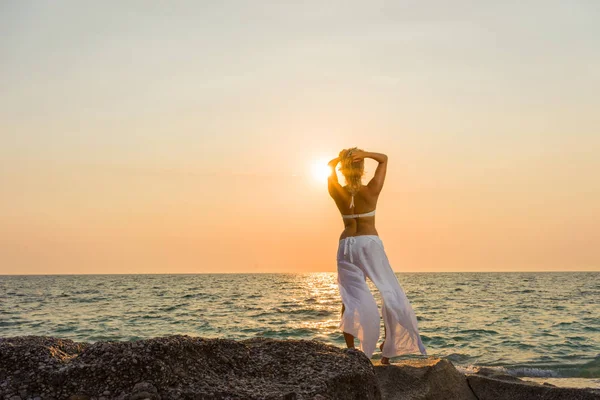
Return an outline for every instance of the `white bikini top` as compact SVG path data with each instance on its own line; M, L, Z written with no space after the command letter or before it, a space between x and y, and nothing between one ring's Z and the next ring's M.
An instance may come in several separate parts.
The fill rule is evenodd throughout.
M366 213L358 214L345 214L347 215L342 214L342 218L345 219L357 218L364 217L370 217L375 215L375 213L376 209ZM354 195L352 195L352 199L350 204L350 208L354 208Z

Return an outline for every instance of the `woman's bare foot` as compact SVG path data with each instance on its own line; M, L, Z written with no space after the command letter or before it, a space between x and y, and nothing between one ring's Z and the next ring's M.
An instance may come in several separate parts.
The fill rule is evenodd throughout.
M390 365L390 363L389 358L385 357L382 356L381 360L381 364L384 365ZM383 347L385 343L385 339L380 346L380 351L383 351Z

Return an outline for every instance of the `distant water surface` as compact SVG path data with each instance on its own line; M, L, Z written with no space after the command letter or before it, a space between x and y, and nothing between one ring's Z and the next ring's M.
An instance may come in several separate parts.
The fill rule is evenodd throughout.
M45 335L91 342L102 340L133 340L171 334L240 339L259 336L281 339L315 339L338 346L345 345L338 327L341 305L335 273L310 274L204 274L182 275L80 275L0 276L0 336ZM590 386L600 386L600 272L579 272L575 273L405 273L397 275L417 314L423 341L430 355L447 357L465 370L480 365L498 367L518 377L589 378ZM371 286L379 303L378 292Z

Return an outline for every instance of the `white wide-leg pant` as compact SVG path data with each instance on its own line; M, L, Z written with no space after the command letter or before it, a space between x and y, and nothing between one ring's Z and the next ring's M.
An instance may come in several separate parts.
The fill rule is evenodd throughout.
M360 340L360 349L371 359L380 336L380 318L376 302L367 285L366 278L370 279L380 291L382 302L382 311L386 334L382 355L389 358L403 354L412 353L427 354L419 334L416 316L388 261L381 239L375 235L360 235L340 240L337 256L338 284L345 309L340 325L341 330L352 335Z

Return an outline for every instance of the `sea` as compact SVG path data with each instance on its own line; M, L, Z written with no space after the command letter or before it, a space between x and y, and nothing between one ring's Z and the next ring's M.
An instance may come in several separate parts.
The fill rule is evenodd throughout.
M178 334L214 338L245 339L257 337L316 340L344 348L343 336L339 329L341 302L335 273L308 273L304 274L159 274L125 275L0 275L0 337L24 335L44 335L89 342L104 341L131 341L159 336ZM560 386L600 388L600 272L513 272L509 273L401 273L397 276L417 315L420 332L429 356L445 357L464 372L474 371L477 367L486 366L525 379L548 382ZM379 305L380 298L376 288L369 282ZM381 357L377 351L373 359ZM412 355L400 358L420 357Z

